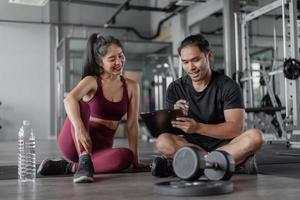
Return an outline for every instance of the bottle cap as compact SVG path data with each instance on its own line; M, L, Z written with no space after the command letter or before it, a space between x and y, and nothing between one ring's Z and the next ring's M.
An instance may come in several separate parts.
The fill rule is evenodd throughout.
M23 120L23 125L27 125L26 126L30 125L30 124L29 120Z

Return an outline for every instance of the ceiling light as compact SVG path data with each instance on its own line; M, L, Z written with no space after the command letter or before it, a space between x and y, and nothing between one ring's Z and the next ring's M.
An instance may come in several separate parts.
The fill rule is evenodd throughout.
M36 6L43 6L49 1L47 0L11 0L7 1L10 3L19 4L25 5Z

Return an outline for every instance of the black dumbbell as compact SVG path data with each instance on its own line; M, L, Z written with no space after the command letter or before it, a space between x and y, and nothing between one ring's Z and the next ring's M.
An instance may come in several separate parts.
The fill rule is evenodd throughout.
M231 155L224 151L218 150L210 152L206 155L200 150L195 147L183 147L178 149L174 157L173 162L173 169L175 173L180 179L192 181L196 180L204 174L210 180L229 180L234 172L235 170L235 161Z

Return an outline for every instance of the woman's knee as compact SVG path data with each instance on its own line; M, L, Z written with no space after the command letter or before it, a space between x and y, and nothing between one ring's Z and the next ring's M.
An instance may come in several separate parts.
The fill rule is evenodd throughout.
M112 159L111 157L111 171L115 171L116 172L121 171L128 168L132 163L133 161L133 153L130 149L126 148L115 148L111 149L113 155L114 155Z
M130 149L126 148L111 148L113 149L108 149L97 151L93 153L92 158L95 170L96 173L111 172L118 172L123 170L127 168L132 164L134 156L132 151Z
M128 166L131 165L133 161L134 157L134 155L132 151L130 149L126 148L120 148L118 149L119 151L120 157L121 159L120 166L124 166L124 168L130 167Z

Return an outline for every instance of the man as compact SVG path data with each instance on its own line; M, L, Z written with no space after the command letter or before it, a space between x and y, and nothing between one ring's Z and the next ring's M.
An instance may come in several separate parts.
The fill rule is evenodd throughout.
M217 149L225 151L232 155L237 165L238 172L249 174L257 174L257 169L254 154L262 145L262 135L260 131L256 129L243 130L244 116L244 109L241 91L237 83L228 77L214 71L210 67L210 62L212 58L212 53L209 48L209 42L200 34L189 36L182 41L178 49L178 53L181 59L183 69L187 74L176 80L170 84L167 90L167 104L170 109L182 109L187 112L188 116L178 118L172 122L172 125L186 132L182 137L169 133L163 133L157 138L156 147L163 157L159 157L153 161L152 174L156 176L164 177L172 175L172 170L171 159L179 148L183 146L194 146L206 153Z

